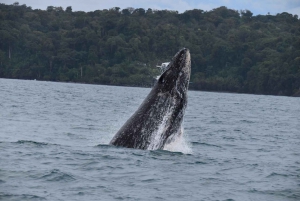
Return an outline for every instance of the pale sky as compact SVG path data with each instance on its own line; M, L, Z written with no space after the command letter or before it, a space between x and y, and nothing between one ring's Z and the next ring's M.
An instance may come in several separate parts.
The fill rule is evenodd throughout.
M20 5L27 4L25 5L30 6L34 9L39 9L46 10L47 6L61 6L64 10L67 6L71 6L73 11L83 11L88 12L90 11L108 9L114 7L119 7L123 9L128 7L148 9L149 8L161 10L167 9L168 10L176 10L181 13L186 10L197 9L201 9L205 11L209 11L213 9L221 6L225 6L228 8L236 10L243 10L247 9L254 13L254 15L259 15L257 14L265 15L269 13L272 15L276 15L278 13L287 12L300 17L300 0L18 0L0 0L0 3L11 5L15 2L19 2Z

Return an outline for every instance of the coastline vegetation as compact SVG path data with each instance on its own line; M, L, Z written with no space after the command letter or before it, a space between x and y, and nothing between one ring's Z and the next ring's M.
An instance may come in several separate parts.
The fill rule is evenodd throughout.
M293 15L285 12L275 15L261 15L253 16L252 12L248 10L237 11L224 7L220 7L207 12L200 9L188 10L181 14L176 11L133 8L120 9L118 6L107 10L96 10L92 12L73 12L71 5L67 8L48 6L46 10L33 9L29 6L21 5L17 2L11 5L0 4L0 78L29 79L114 85L141 86L152 86L153 78L159 74L159 70L154 66L168 61L180 48L185 47L190 48L192 60L191 89L213 91L294 96L300 96L300 21L297 15Z

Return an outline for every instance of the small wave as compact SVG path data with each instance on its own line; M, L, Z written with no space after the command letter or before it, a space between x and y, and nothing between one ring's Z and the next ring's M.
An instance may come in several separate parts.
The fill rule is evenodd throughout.
M63 181L65 182L72 181L76 180L72 175L62 172L61 171L57 169L54 169L52 170L48 173L45 175L39 178L47 181Z
M111 160L115 159L119 159L117 157L109 155L104 155L103 154L102 159L108 159L110 160L113 159Z
M256 151L261 152L271 152L271 150L267 150L266 148L261 148Z
M147 183L151 183L157 181L156 179L150 178L151 179L146 179L140 181Z
M284 174L283 174L272 172L271 174L266 177L268 178L277 176L288 177L288 175Z
M48 143L40 142L31 141L25 140L19 140L15 143L20 144L32 144L38 146L43 146L48 145Z
M221 146L207 143L196 142L192 142L193 145L202 145L207 146L214 147L223 148Z
M201 161L197 161L193 164L208 164L205 162Z
M116 147L108 144L97 144L99 145L94 146L98 148L103 148L108 149L106 148Z
M273 195L278 197L287 198L291 198L297 200L298 200L298 199L300 195L299 191L290 189L274 190L264 190L266 191L260 190L254 188L249 191L249 192L254 193L260 193L266 195L266 194ZM282 200L286 200L288 199L284 199Z
M189 162L186 164L193 165L204 165L208 164L208 163L201 161L191 161L193 162ZM178 162L178 164L179 164L179 163Z
M226 140L234 141L236 139L234 137L228 136L224 136L222 137L225 141ZM233 130L236 131L238 130Z
M83 192L78 192L77 195L82 196L86 194Z
M0 200L27 200L48 200L44 197L41 197L36 195L24 194L19 194L21 195L15 194L6 194L0 193Z
M179 152L175 152L167 150L150 150L151 155L159 156L168 155L173 155L171 156L178 155L182 155L185 153Z
M132 155L136 156L140 156L138 157L143 156L145 155L141 153L134 153L133 151Z
M245 123L247 123L251 124L256 123L256 122L249 120L240 120L240 122Z
M223 121L217 120L212 120L208 123L211 124L223 124Z
M87 125L85 126L80 126L72 127L73 130L84 130L82 131L89 130L99 130L95 127L93 126L95 125Z

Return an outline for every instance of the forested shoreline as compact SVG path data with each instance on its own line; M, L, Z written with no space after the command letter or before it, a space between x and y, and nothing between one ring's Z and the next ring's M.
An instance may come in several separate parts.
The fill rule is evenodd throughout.
M159 74L159 70L154 66L169 61L180 48L185 47L190 48L192 60L191 89L213 91L294 96L300 95L300 21L297 16L285 12L275 15L261 15L253 16L252 12L248 10L237 11L224 7L220 7L207 12L200 9L188 10L181 14L176 11L133 8L120 9L118 6L107 10L96 10L92 12L73 12L71 5L67 8L48 6L46 10L33 9L29 6L16 4L10 5L0 4L0 78L29 79L114 85L139 86L152 86L153 78Z

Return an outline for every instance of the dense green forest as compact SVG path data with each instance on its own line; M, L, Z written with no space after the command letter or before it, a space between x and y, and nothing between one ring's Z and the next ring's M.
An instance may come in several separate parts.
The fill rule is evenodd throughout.
M92 12L73 12L71 6L66 8L49 6L44 10L34 9L25 5L20 5L16 2L12 5L0 4L0 78L30 79L103 84L113 85L150 86L154 83L152 78L160 73L155 66L160 63L169 61L180 48L185 47L190 48L192 59L192 71L190 88L198 90L280 95L295 95L300 94L300 21L297 16L285 12L277 15L261 15L253 16L252 12L248 10L238 11L222 7L207 11L196 9L178 13L177 11L127 8L123 9L116 7L106 10L96 10Z

